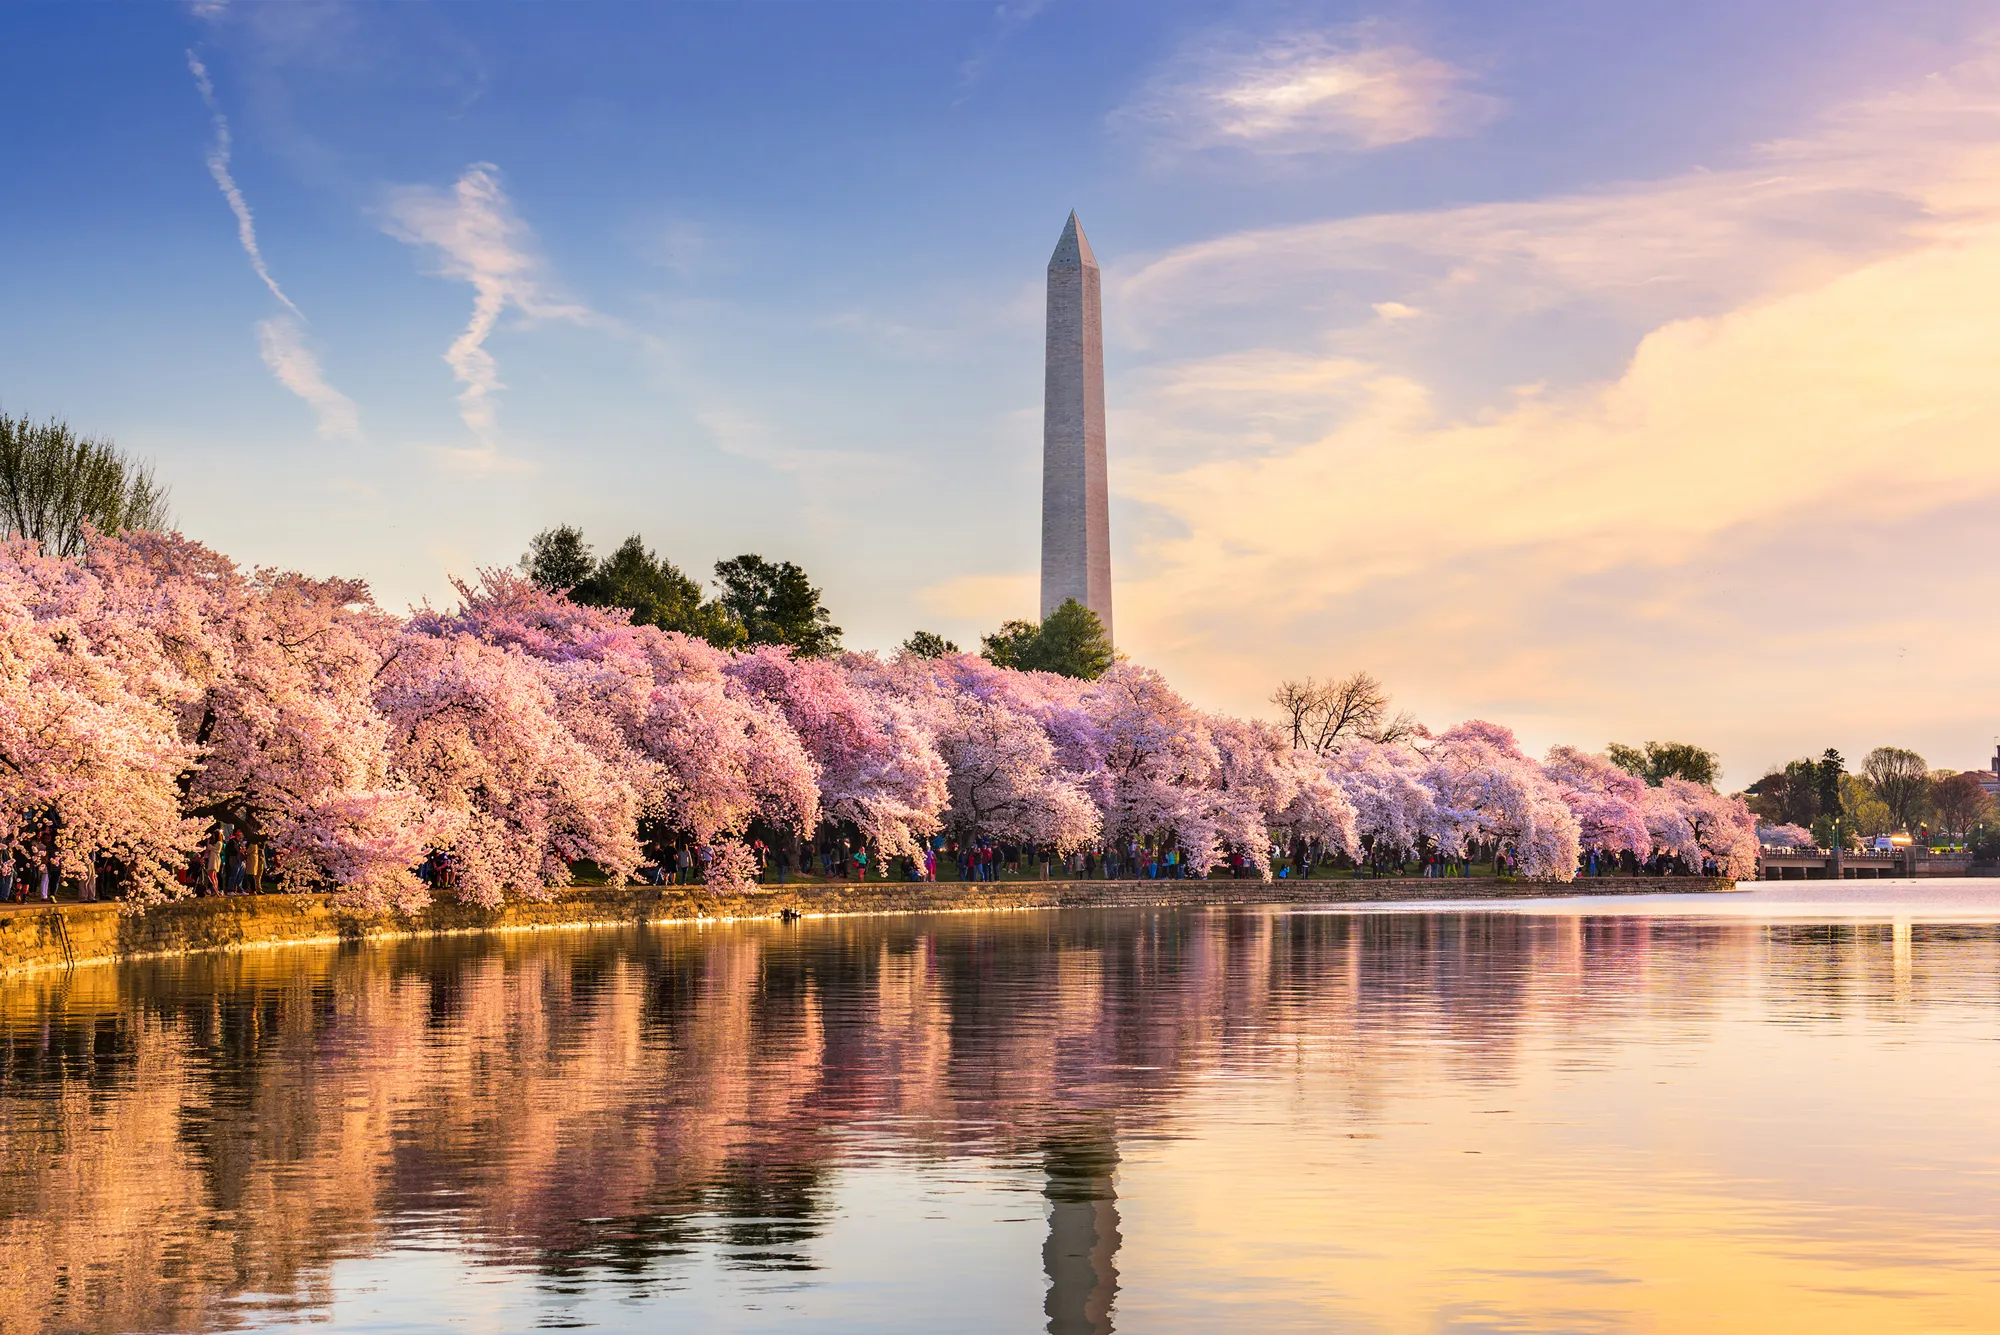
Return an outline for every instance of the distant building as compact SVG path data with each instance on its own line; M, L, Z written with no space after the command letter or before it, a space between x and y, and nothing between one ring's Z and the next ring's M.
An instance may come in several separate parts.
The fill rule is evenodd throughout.
M1996 752L1988 771L1979 771L1979 780L1983 789L1990 798L2000 801L2000 745L1996 745Z

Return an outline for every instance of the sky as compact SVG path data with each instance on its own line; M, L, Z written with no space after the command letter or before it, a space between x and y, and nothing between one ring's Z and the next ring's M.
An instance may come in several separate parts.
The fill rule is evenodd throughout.
M1956 0L1338 5L1129 3L386 6L209 0L185 6L0 6L0 180L0 411L63 420L155 461L182 529L243 563L363 577L390 608L453 599L452 580L515 561L538 529L574 522L602 551L633 532L696 577L741 551L802 564L856 648L886 650L920 627L963 643L1037 608L1043 269L1072 208L1103 267L1115 595L1121 649L1206 707L1259 715L1279 679L1370 670L1433 728L1476 716L1512 725L1529 747L1681 738L1717 749L1730 787L1800 754L1908 745L1942 768L1985 768L2000 725L2000 4Z

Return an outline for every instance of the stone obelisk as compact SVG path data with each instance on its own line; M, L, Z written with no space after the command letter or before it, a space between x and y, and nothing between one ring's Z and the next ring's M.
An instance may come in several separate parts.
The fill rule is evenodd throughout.
M1097 614L1108 639L1112 633L1112 593L1109 549L1100 271L1076 217L1072 211L1049 263L1047 277L1041 597L1041 615L1045 619L1071 597Z

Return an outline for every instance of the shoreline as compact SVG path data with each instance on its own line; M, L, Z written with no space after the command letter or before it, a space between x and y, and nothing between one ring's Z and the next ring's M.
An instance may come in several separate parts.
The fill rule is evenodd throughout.
M1488 900L1732 891L1736 883L1726 878L1599 877L1559 883L1473 878L1324 880L892 882L773 887L749 893L715 894L702 887L580 887L546 902L514 901L493 909L437 902L417 914L371 913L336 907L328 895L278 895L176 900L133 914L116 902L15 907L0 915L0 976L178 955L365 940L776 918L788 910L803 918L1090 908L1201 907Z

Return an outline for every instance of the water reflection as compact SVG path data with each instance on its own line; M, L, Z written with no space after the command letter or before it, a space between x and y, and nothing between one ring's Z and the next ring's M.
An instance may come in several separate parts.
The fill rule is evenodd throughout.
M1468 913L1343 915L1140 911L861 920L303 948L42 975L0 987L0 1249L23 1263L0 1267L0 1330L224 1330L310 1321L432 1329L475 1311L491 1323L644 1327L726 1313L733 1329L1205 1329L1223 1321L1272 1329L1617 1328L1686 1299L1689 1322L1724 1284L1739 1308L1813 1315L1799 1329L1889 1329L1913 1313L1934 1329L1975 1329L1995 1315L1990 1253L1999 1236L1990 1148L2000 950L1992 924L1707 920ZM385 1316L406 1281L413 1307Z
M1111 1315L1117 1292L1116 1254L1121 1241L1114 1178L1118 1162L1117 1137L1108 1117L1100 1116L1056 1136L1045 1146L1046 1196L1049 1202L1048 1236L1043 1248L1043 1266L1049 1288L1045 1306L1049 1335L1104 1335L1113 1330Z

